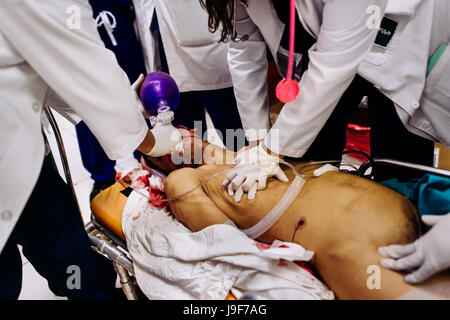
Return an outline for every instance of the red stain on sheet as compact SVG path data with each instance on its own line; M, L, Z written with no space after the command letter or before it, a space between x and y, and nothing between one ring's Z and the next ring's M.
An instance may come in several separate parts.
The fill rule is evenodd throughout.
M137 179L136 177L135 183L139 185L144 186L144 187L149 185L150 172L149 174L148 172L148 174L140 176Z
M265 250L270 248L270 245L266 244L256 241L255 240L253 244L260 250Z
M136 216L132 217L133 222L134 221L137 220L140 216L140 211L139 214Z
M294 261L295 264L309 272L310 274L315 275L314 270L313 272L313 268L309 263L302 261Z
M163 189L158 188L154 188L150 186L148 190L149 194L149 204L157 208L162 209L168 206L168 202L166 201L162 201L160 200L165 199L165 193Z
M278 266L281 267L286 267L288 266L288 262L286 260L282 259L280 259L278 263Z

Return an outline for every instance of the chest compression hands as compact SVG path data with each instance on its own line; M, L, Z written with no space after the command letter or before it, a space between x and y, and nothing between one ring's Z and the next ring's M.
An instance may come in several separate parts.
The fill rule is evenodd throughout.
M280 159L269 154L264 150L260 144L256 147L245 150L238 154L234 161L234 167L228 172L227 177L222 184L227 188L229 196L234 196L234 201L238 202L241 200L244 193L248 193L248 200L254 199L258 190L262 190L266 188L267 179L272 176L274 176L282 182L288 182L289 180L282 170L279 165Z

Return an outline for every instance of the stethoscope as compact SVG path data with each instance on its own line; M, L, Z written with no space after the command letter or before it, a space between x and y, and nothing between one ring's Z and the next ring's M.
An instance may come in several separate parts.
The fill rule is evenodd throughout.
M295 17L296 11L295 4L295 0L290 0L290 14L289 45L289 49L288 64L286 78L282 79L277 85L275 91L277 97L281 102L285 103L289 103L295 101L299 93L299 87L297 81L293 80L292 78L294 59L295 31ZM237 37L236 26L236 0L233 0L233 34L231 40L235 42L244 41L248 40L249 36L246 34L239 38Z

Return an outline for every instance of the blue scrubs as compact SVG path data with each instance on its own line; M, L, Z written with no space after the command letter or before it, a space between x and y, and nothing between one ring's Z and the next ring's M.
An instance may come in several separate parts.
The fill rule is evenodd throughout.
M142 74L146 73L145 65L141 46L134 29L135 12L131 0L90 0L94 18L98 16L100 12L107 11L114 15L117 24L113 31L114 38L115 38L118 46L114 46L105 28L102 26L98 28L99 34L105 45L109 50L113 51L119 64L126 73L131 83L132 83ZM85 124L82 122L76 126L77 135L82 161L84 166L89 172L93 180L97 182L109 182L115 180L115 161L110 160L105 153L97 140ZM105 85L107 85L107 75L105 75ZM138 157L140 153L136 152L134 156Z

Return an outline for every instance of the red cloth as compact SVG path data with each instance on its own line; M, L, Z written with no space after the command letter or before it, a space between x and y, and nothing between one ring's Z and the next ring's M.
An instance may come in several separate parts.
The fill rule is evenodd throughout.
M370 127L366 127L353 124L349 124L347 128L347 141L346 146L344 150L356 150L364 152L370 156ZM365 156L358 154L347 154L350 156L364 162L368 160Z

